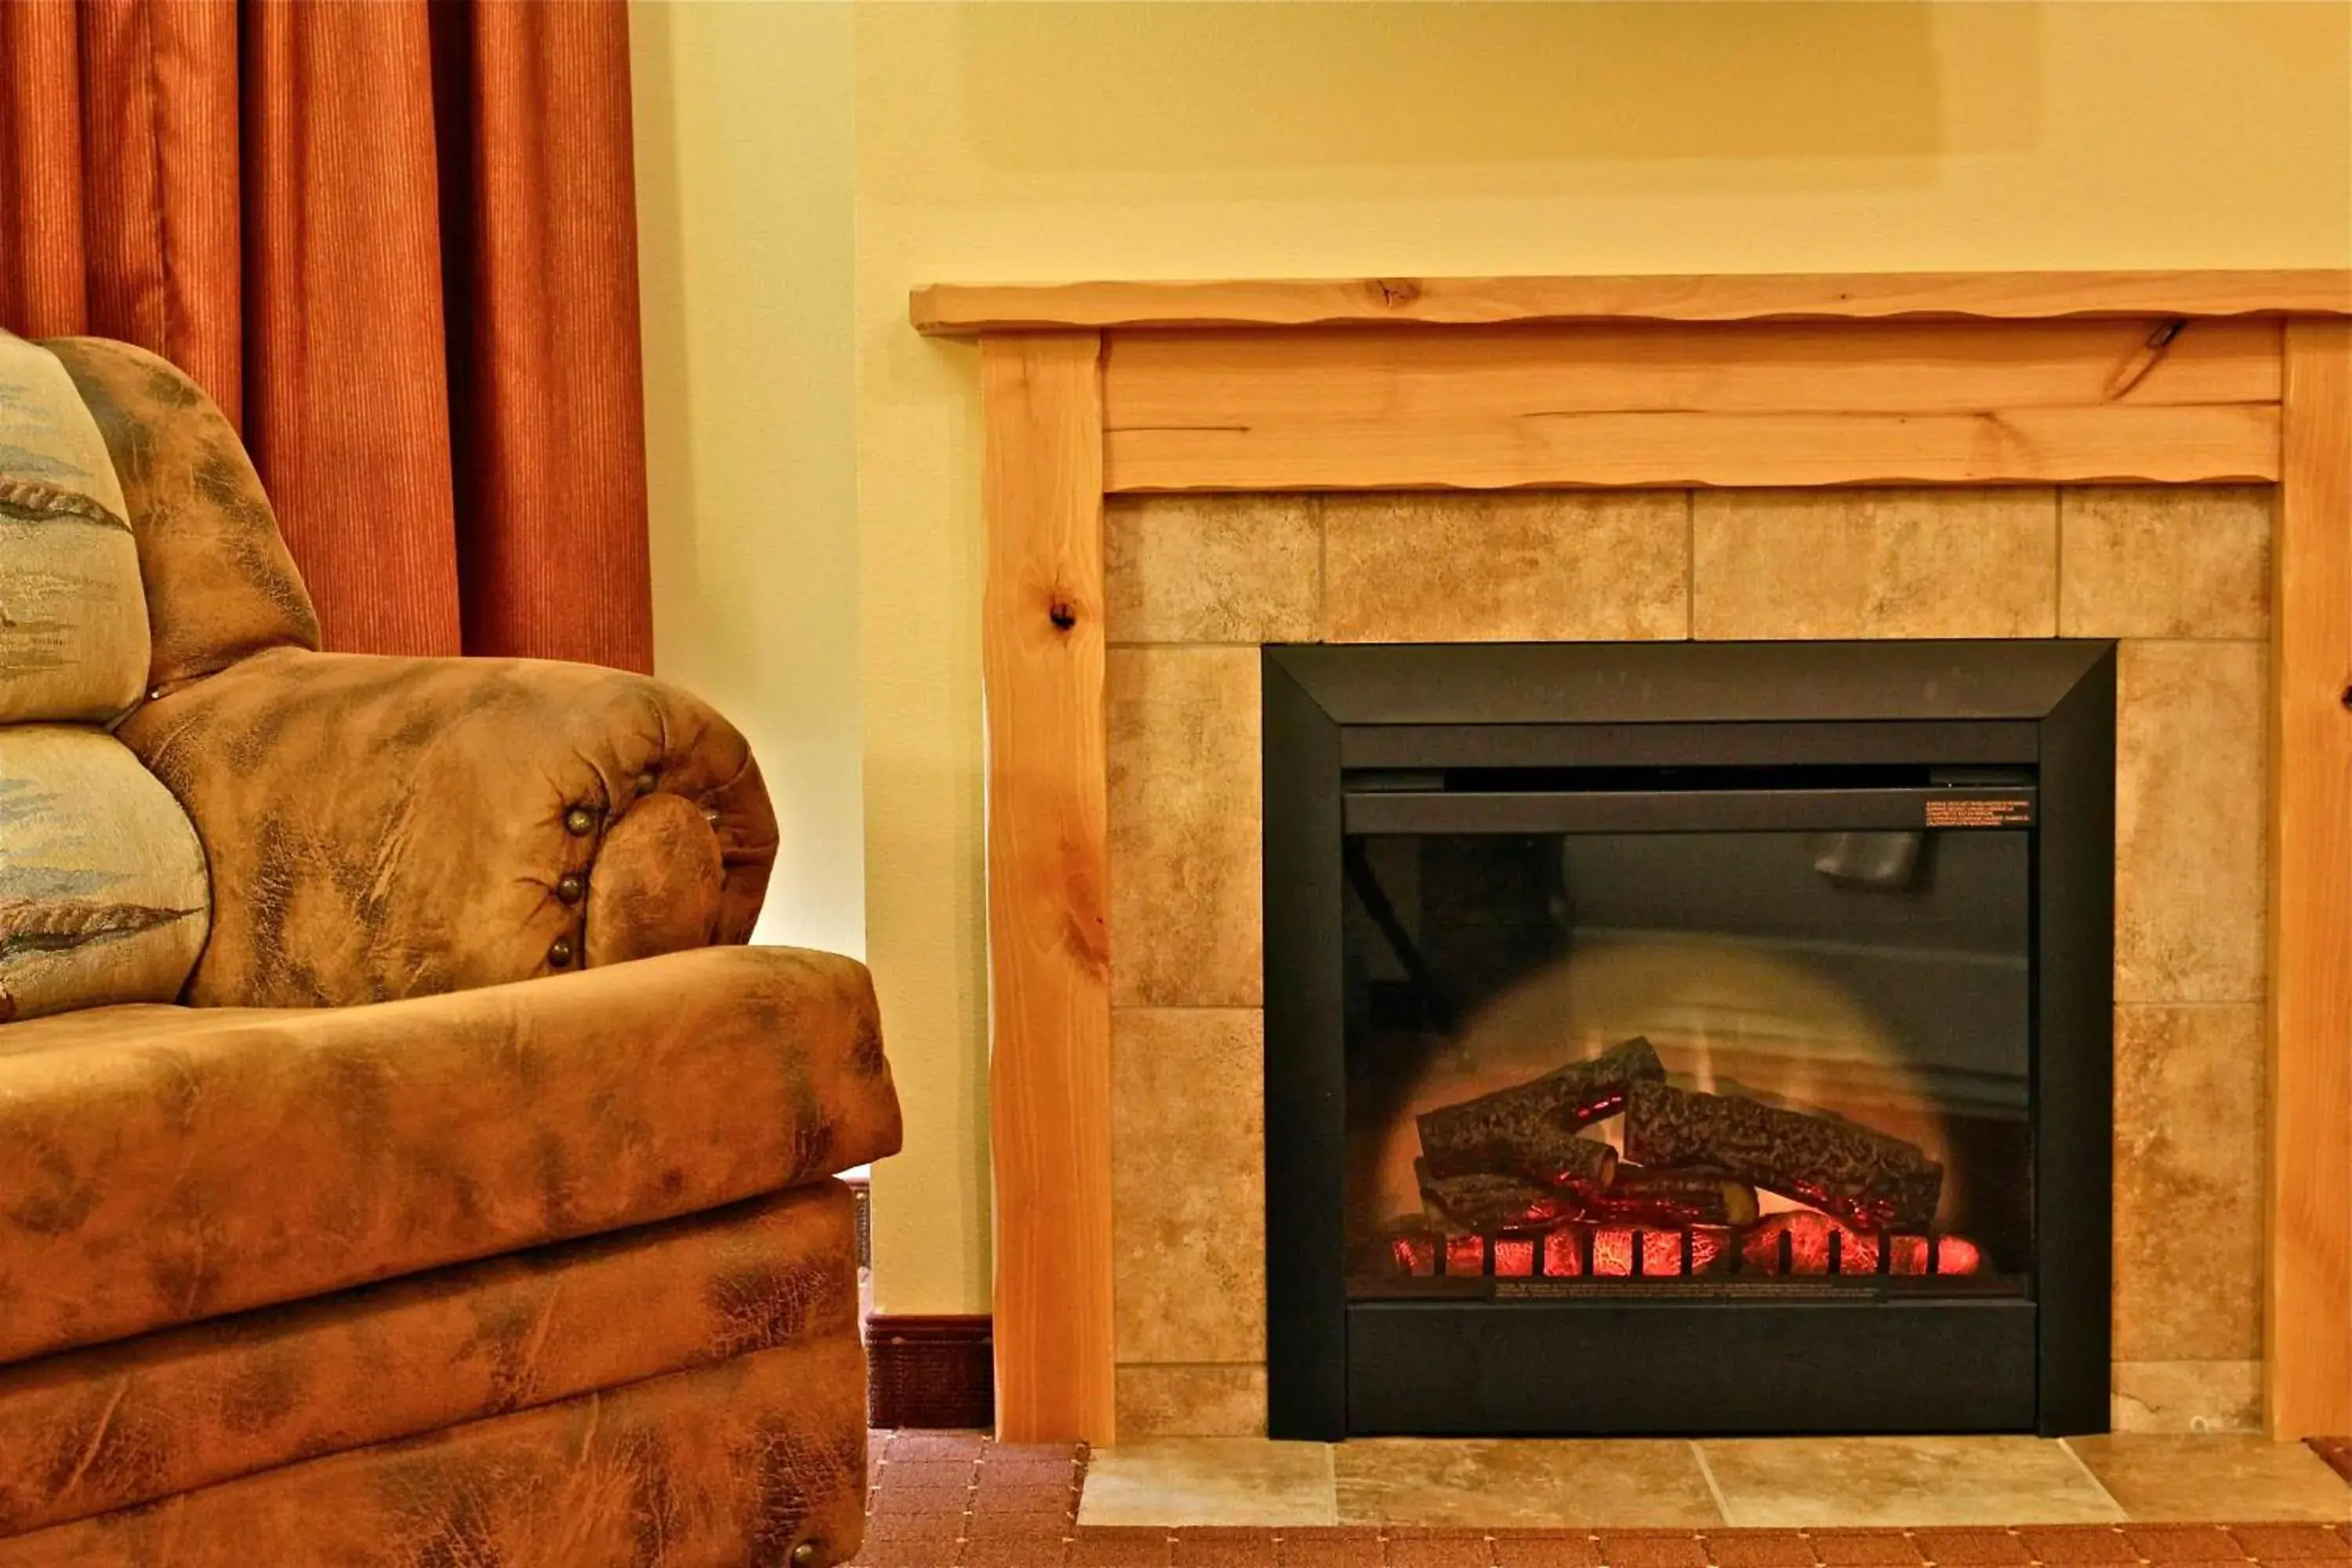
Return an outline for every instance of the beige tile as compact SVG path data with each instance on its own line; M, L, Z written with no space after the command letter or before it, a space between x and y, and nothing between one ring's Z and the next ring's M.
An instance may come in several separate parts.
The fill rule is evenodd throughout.
M2120 646L2118 689L2116 991L2125 1002L2255 1001L2263 996L2266 787L2264 645L2224 642L2126 642Z
M2061 493L2061 635L2076 637L2252 638L2267 637L2273 488L2162 486L2070 488Z
M1259 653L1244 648L1113 648L1107 658L1108 806L1108 858L1113 1002L1127 1005L1255 1006L1261 999Z
M2352 1521L2352 1489L2302 1443L2277 1443L2261 1436L2171 1436L2118 1435L2067 1439L2068 1445L2134 1521Z
M2057 1441L2023 1436L1712 1439L1697 1446L1724 1500L1729 1524L1741 1527L1885 1527L2116 1522L2122 1510Z
M1116 1415L1118 1433L1124 1442L1156 1436L1264 1436L1266 1424L1265 1371L1263 1363L1192 1365L1119 1365L1116 1372Z
M1320 621L1321 533L1315 498L1307 495L1237 495L1119 497L1107 502L1105 520L1107 632L1112 643L1255 643L1311 639Z
M1693 540L1693 635L1700 638L1982 637L2047 637L2056 626L2056 500L2052 489L2021 488L1984 489L1878 489L1703 490L1696 493Z
M1451 1525L1475 1528L1703 1526L1723 1523L1690 1444L1676 1440L1511 1440L1356 1439L1333 1450L1339 1521L1349 1524Z
M1083 1526L1328 1526L1336 1522L1331 1448L1326 1445L1237 1438L1172 1437L1147 1440L1094 1451L1089 1466L1077 1521Z
M2263 1008L2245 1004L2182 1007L2121 1005L2116 1015L2114 1355L2120 1361L2220 1361L2260 1356L2265 1059Z
M1326 538L1326 634L1332 642L1373 642L1675 638L1686 636L1687 499L1679 491L1422 492L1325 496L1322 504Z
M2254 1431L2260 1425L2262 1404L2262 1363L2257 1360L2232 1361L2117 1362L2112 1369L2111 1424L2118 1432L2187 1434Z
M1114 1302L1117 1356L1121 1361L1145 1363L1244 1363L1265 1355L1263 1016L1255 1010L1116 1008L1113 1013Z

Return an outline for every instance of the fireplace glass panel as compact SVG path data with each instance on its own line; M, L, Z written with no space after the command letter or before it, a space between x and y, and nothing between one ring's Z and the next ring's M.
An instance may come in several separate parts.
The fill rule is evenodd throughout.
M1927 831L1438 832L1349 836L1344 852L1348 1279L1350 1299L2028 1295L2033 1243L2030 1127L2032 847L2028 831L1976 826Z

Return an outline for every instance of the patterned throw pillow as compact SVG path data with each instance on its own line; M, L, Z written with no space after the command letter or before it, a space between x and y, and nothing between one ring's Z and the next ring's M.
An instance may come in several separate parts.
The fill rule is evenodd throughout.
M45 350L0 331L0 723L28 721L109 722L136 701L146 676L150 655L149 628L135 546L121 487L94 419L59 362Z
M0 725L0 1025L10 1019L116 1003L171 1001L177 996L204 945L209 921L208 879L202 850L190 821L171 794L117 739L95 727L47 724Z

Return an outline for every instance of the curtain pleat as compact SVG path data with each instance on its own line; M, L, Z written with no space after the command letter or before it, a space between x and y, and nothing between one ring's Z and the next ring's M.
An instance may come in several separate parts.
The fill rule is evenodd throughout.
M236 419L242 398L236 10L233 0L85 0L81 14L83 80L108 83L110 91L82 93L88 317L83 331L139 342L179 364Z
M618 5L457 5L436 0L436 22L450 33L443 73L445 262L459 513L460 576L468 652L530 652L649 670L652 647L625 9Z
M443 318L429 31L423 4L277 4L247 5L244 119L247 179L247 436L331 646L423 656L462 652Z
M542 5L484 0L0 0L0 325L33 336L89 331L141 343L186 368L241 425L333 648L400 653L499 653L576 658L646 670L651 656L625 8L618 0Z
M12 83L0 97L0 214L9 227L0 237L0 321L32 337L83 331L87 314L81 132L82 93L70 88L81 76L79 16L72 0L26 0L0 5L0 82Z

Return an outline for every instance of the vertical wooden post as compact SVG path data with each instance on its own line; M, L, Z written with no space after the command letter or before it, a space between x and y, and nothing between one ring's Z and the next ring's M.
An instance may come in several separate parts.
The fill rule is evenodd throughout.
M2352 1431L2352 322L2292 319L2285 327L2282 476L2275 539L2270 1019L2272 1143L2266 1342L2266 1424L2279 1439Z
M982 342L987 548L982 638L989 764L987 853L992 989L991 1097L995 1215L993 1321L998 1434L1005 1442L1110 1441L1114 1438L1109 1032L1106 865L1107 769L1099 335L1089 331L992 335Z

